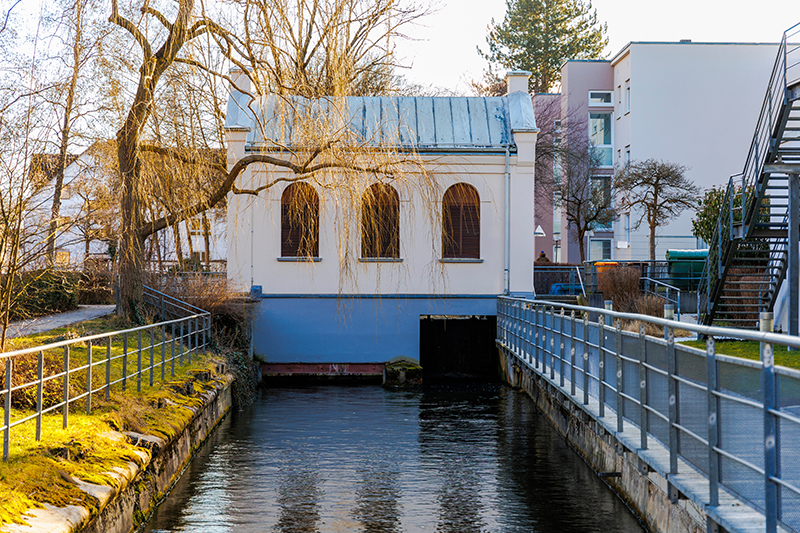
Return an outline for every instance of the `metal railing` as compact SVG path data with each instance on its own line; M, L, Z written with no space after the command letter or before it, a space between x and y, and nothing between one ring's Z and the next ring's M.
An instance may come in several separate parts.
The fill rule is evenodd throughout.
M587 291L591 293L598 291L598 278L599 270L623 267L639 269L641 278L648 278L677 287L685 291L694 291L700 280L704 262L687 259L672 259L651 261L647 260L615 261L609 261L605 263L613 263L614 266L598 266L596 261L585 263L586 275L586 283Z
M681 304L681 290L676 287L658 280L647 277L642 277L640 280L642 284L642 288L643 292L662 298L671 303L675 306L676 318L680 322ZM663 288L663 290L659 290L659 286ZM674 298L669 295L674 294Z
M747 506L765 515L768 533L776 532L779 526L791 531L800 531L800 462L796 461L800 447L800 371L774 366L773 346L778 345L800 348L800 338L781 334L688 324L664 319L565 304L506 297L498 297L498 345L525 368L543 378L594 417L650 467L666 477L671 489L694 499L716 524L748 520ZM760 362L716 354L715 338L741 339L760 342L762 358ZM705 351L674 343L675 327L708 337ZM644 321L666 328L665 340L645 335ZM639 334L621 330L621 320L640 320ZM737 506L735 499L747 504Z
M701 315L709 314L714 300L725 280L723 274L733 252L731 243L736 237L746 237L747 229L760 214L762 200L766 195L767 180L762 180L764 165L774 160L779 143L774 142L774 135L779 137L787 116L788 89L790 84L798 81L797 66L800 62L800 47L788 42L800 37L800 24L796 24L787 30L783 35L749 150L742 173L731 177L722 203L704 270L698 289L698 310ZM741 232L737 235L733 230L735 224L742 224Z
M544 295L548 294L557 295L581 295L586 298L586 290L581 273L581 267L577 266L541 265L534 265L533 272L533 280L534 294L539 295Z
M0 363L4 369L4 377L0 393L3 403L3 423L0 429L3 435L3 462L8 460L12 429L34 419L36 424L35 437L38 442L41 438L43 415L61 411L62 427L66 430L69 420L70 406L85 401L85 413L91 414L93 395L101 394L108 401L113 385L127 391L129 381L136 380L136 390L141 391L143 378L151 387L158 378L163 382L167 372L174 378L176 360L180 366L191 363L192 355L205 351L208 344L211 321L209 313L147 288L144 294L158 297L162 316L167 313L178 314L178 318L140 327L66 340L0 354ZM14 384L15 363L31 364L30 357L36 357L36 379ZM33 413L20 409L20 416L12 421L12 407L15 394L18 399L30 398ZM122 352L114 356L113 339L122 339ZM50 397L56 394L60 401L45 401L45 393ZM137 346L128 346L132 336Z

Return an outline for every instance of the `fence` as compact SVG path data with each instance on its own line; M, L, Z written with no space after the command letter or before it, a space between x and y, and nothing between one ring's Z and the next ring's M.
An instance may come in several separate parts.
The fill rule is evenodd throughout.
M559 265L541 265L535 264L533 271L533 279L534 293L538 295L581 295L586 297L586 292L583 281L582 272L582 267L577 266Z
M556 303L502 297L498 299L498 343L506 352L518 358L521 364L551 383L591 413L654 470L660 472L684 494L695 494L696 501L717 524L751 521L754 513L745 506L735 506L735 498L761 513L768 533L776 532L779 525L789 531L800 531L800 461L796 461L800 447L800 371L774 366L773 345L800 347L800 338L777 334L693 325L656 318ZM761 342L762 362L716 354L715 339L721 337ZM645 335L643 324L636 335L622 330L620 321L635 319L666 327L665 340ZM674 343L674 328L678 327L708 337L705 351ZM617 319L613 326L605 324L606 319Z
M50 344L0 354L0 362L4 369L3 388L0 392L3 402L3 461L8 459L12 428L33 420L36 424L35 439L41 440L43 414L62 412L62 427L66 430L69 420L70 406L78 402L85 402L85 413L91 413L93 395L101 394L108 401L112 386L119 386L123 391L127 389L129 380L136 380L136 389L140 392L143 378L152 386L160 373L160 380L164 382L168 366L171 377L175 375L175 363L191 363L192 354L204 353L210 337L210 313L145 287L145 300L161 311L162 321L156 324L55 342ZM36 380L15 384L14 375L15 364L30 365L32 356L36 356ZM33 412L12 421L12 396L31 405ZM122 352L114 356L112 345L115 338L122 339ZM132 336L135 341L136 347L128 346ZM170 320L162 320L169 315L178 317ZM97 348L104 354L96 358ZM155 355L160 350L160 361ZM150 341L143 347L143 341Z

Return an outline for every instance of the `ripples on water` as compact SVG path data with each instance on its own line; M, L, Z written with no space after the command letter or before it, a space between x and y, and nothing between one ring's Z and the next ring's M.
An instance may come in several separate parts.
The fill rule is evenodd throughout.
M558 435L525 395L501 385L439 386L417 393L387 391L377 386L335 386L265 389L252 409L230 415L205 446L146 528L146 532L239 533L262 532L297 533L358 531L368 533L421 532L463 533L494 532L642 532L641 526L622 503Z

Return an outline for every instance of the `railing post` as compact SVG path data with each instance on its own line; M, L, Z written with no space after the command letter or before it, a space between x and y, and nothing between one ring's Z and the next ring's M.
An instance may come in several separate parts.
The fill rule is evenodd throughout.
M575 336L575 311L571 309L570 318L570 337L571 339L570 344L571 348L570 353L570 373L571 393L572 397L576 395L576 382L575 384L576 372L575 366L576 364L576 350L575 345L576 341Z
M161 329L161 382L165 382L165 365L166 359L165 360L166 337L166 326L162 324Z
M764 439L765 505L766 533L776 533L779 515L778 486L774 479L778 478L778 452L780 444L778 440L777 421L773 411L777 409L776 400L776 382L774 370L774 356L772 343L761 342L762 380L763 399ZM759 319L760 332L773 332L773 314L769 312L761 312Z
M63 365L64 369L63 386L63 398L64 406L63 404L62 425L63 429L68 428L68 420L69 416L68 412L69 398L69 378L70 354L69 345L64 346L64 352Z
M539 369L540 367L539 361L540 351L539 347L540 343L541 328L539 323L540 311L541 306L535 304L533 309L534 315L535 328L534 337L534 368Z
M674 378L677 374L677 365L674 341L674 332L672 327L667 327L665 332L667 341L668 387L668 406L669 436L670 474L678 474L678 462L677 458L678 450L678 430L676 426L679 418L679 401L677 380Z
M598 342L599 350L598 354L599 366L598 376L599 386L599 415L602 419L605 415L605 351L604 347L605 341L605 315L600 314L598 318L598 327L599 335Z
M105 397L106 401L110 399L111 375L111 365L112 353L111 349L112 341L112 336L107 337L106 356L106 378Z
M37 359L37 406L36 429L35 439L37 442L41 440L42 414L43 406L43 382L44 358L43 351L39 351Z
M622 390L624 382L623 377L623 362L621 358L622 340L621 325L621 321L618 317L615 321L616 325L615 346L616 368L616 393L617 431L622 433L624 426L623 418L624 414L624 400L622 396Z
M127 347L128 335L126 332L123 336L123 343L122 376L122 390L125 391L127 384L127 360L128 352Z
M547 308L550 316L549 337L550 344L549 351L550 373L550 379L555 381L555 317L554 308L551 306Z
M647 343L644 323L639 323L639 368L640 390L640 449L648 449L648 438L647 434L648 426L648 413L646 407L648 404L648 388L647 371L645 364L647 359L646 355Z
M589 315L588 311L583 311L584 323L583 355L583 405L589 405L589 346L590 328Z
M179 362L181 366L183 366L184 340L184 332L185 320L181 320L180 325L180 336L178 345L179 351Z
M171 377L175 377L175 342L176 344L175 337L175 323L173 322L171 326L171 357L170 362L171 360Z
M191 359L193 347L194 323L194 319L187 319L187 343L188 343L186 352L187 356L187 364L191 364Z
M154 332L154 327L149 328L150 336L150 367L149 386L153 388L154 380L154 341L155 337Z
M532 360L532 334L533 330L532 319L532 310L530 305L526 305L525 308L526 333L525 337L525 341L526 347L524 360L530 367Z
M137 392L141 392L142 360L142 332L140 328L137 337Z
M92 341L87 341L87 383L86 388L87 394L86 411L87 415L91 413L92 388L92 374L93 366L92 368L93 359L92 361L93 350Z
M4 422L3 445L3 462L8 461L10 444L10 433L11 429L10 425L11 421L11 404L12 374L12 361L10 357L5 359L5 381L4 404Z
M161 322L166 321L165 312L165 308L164 295L162 292L159 296L160 304Z
M560 373L559 385L563 388L565 384L564 359L565 361L564 352L565 345L564 338L564 330L565 310L562 306L560 314L560 325L559 344L560 342L559 351L559 367Z
M715 351L715 341L713 337L708 337L706 343L707 365L707 393L708 415L708 439L709 477L709 506L714 507L719 506L719 482L720 464L719 455L715 450L719 445L718 416L719 401L715 393L718 389L717 370Z

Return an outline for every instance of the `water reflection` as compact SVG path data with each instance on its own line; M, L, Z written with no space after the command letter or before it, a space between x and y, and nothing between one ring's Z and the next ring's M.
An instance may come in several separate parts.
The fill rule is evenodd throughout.
M229 417L202 449L145 531L211 533L307 533L358 532L373 533L432 532L451 533L642 532L636 520L557 434L522 393L497 385L428 388L424 393L389 392L377 387L320 387L265 390L253 409Z

